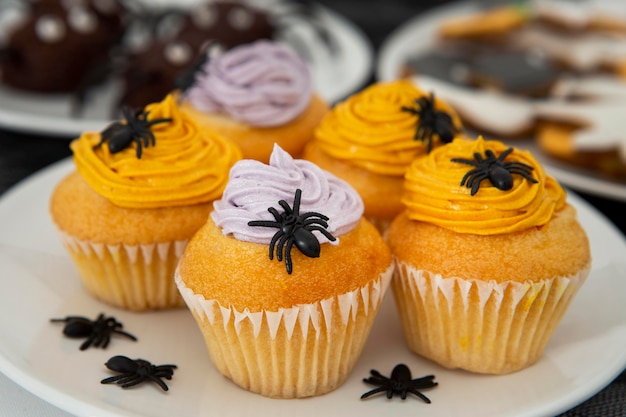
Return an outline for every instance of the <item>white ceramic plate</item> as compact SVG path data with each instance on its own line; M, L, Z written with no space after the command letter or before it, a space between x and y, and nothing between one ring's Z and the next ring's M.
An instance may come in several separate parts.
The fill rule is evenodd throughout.
M75 136L86 130L100 130L110 122L110 110L119 91L119 83L112 81L93 90L90 94L91 98L80 119L70 116L71 101L68 95L45 95L21 92L0 85L0 127L53 136ZM342 99L365 84L372 74L374 55L372 45L363 32L350 21L327 8L323 8L322 19L331 36L338 46L337 54L331 54L315 37L311 31L302 25L294 26L293 30L301 35L300 39L311 56L311 65L315 88L320 95L331 103ZM173 0L159 0L155 5L172 4ZM185 5L194 3L199 0L188 0L181 2Z
M477 11L481 5L473 2L459 2L439 7L414 17L396 29L382 44L376 65L376 78L380 80L392 80L398 78L399 71L408 57L427 51L432 48L436 41L436 31L439 25L447 19ZM577 190L599 196L626 202L626 182L622 181L609 179L596 172L557 161L545 155L531 140L521 142L510 142L516 146L522 146L532 150L541 163L562 183ZM499 119L496 113L491 108L493 119ZM611 3L615 0L604 0Z
M594 264L591 274L571 306L539 361L531 367L511 375L487 376L444 369L409 352L405 345L391 296L388 292L363 354L346 383L334 392L320 397L300 400L273 400L242 390L218 374L209 361L200 333L188 310L136 313L117 310L93 300L84 290L49 218L47 204L52 188L73 166L67 159L38 173L8 192L0 201L0 354L0 371L37 396L72 414L106 417L153 417L181 415L188 417L212 415L261 417L338 415L345 416L379 415L402 416L421 414L433 417L464 417L493 416L508 417L553 416L574 406L597 392L619 374L626 364L626 309L623 298L626 293L626 244L622 235L594 209L573 194L569 197L590 237ZM115 337L107 350L95 349L78 351L79 341L62 337L62 325L49 323L49 318L79 315L95 318L100 311L113 316L125 324L125 330L138 335L138 343ZM415 377L435 373L439 386L424 392L433 402L427 405L415 397L387 400L384 395L363 400L358 397L372 387L362 382L372 368L388 375L397 363L408 363ZM178 367L166 393L153 384L145 384L130 390L98 382L111 374L103 365L108 358L117 354L148 359L156 364L175 363Z

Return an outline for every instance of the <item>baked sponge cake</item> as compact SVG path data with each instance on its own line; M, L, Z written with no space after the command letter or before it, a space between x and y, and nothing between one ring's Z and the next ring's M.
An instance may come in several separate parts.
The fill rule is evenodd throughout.
M407 342L411 350L448 368L459 368L479 373L502 374L519 370L537 361L575 294L584 282L590 268L591 260L588 238L576 218L575 209L567 203L565 192L553 178L547 175L530 153L509 147L498 141L487 141L480 138L476 140L458 139L416 160L407 172L403 202L408 208L391 223L387 236L396 264L392 287Z
M312 139L314 130L328 110L328 103L313 90L313 80L307 63L286 45L268 40L261 40L238 46L226 51L210 56L204 65L200 67L193 84L180 95L181 108L199 123L236 142L246 159L254 159L267 163L275 142L293 156L299 156L307 142Z
M446 103L429 92L425 92L406 79L388 82L379 82L351 96L339 103L325 116L315 132L315 138L306 146L303 157L350 183L359 193L363 199L365 207L365 216L383 232L392 220L403 208L401 201L404 173L414 159L449 141L462 130L461 122L455 111Z
M295 159L276 145L268 165L252 160L242 160L232 168L229 182L222 198L214 203L214 209L207 222L190 241L183 254L175 277L180 291L203 333L210 358L217 370L243 388L265 396L277 398L298 398L325 394L343 383L354 366L363 348L391 277L393 267L391 253L378 232L362 215L364 206L359 196L347 183L322 170L309 161Z
M114 306L136 311L180 307L185 307L174 283L174 270L188 240L204 224L212 207L211 202L220 197L226 184L230 167L242 157L239 149L231 142L207 130L200 130L192 120L180 112L174 99L169 95L164 101L147 106L145 110L136 113L127 111L125 119L113 124L102 132L85 132L71 143L76 170L63 179L53 190L50 203L50 213L77 268L85 288L96 298ZM125 140L132 138L131 132L137 136L137 141Z

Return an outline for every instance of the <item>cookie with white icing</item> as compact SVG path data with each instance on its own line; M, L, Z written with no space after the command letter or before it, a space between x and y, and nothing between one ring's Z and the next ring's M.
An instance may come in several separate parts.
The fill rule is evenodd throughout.
M580 101L553 101L535 105L534 109L540 122L537 131L537 138L539 146L550 155L577 165L597 170L610 175L621 176L626 175L626 118L626 83L616 83L614 91L597 89L609 93L602 95L598 92L594 94L596 98ZM562 85L562 93L593 94L589 87L595 85L608 89L610 84L607 80L594 80L580 83L578 87Z

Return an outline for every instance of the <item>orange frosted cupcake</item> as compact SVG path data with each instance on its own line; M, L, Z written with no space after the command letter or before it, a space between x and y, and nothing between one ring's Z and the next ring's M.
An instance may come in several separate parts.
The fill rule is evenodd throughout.
M336 105L324 118L315 133L315 139L306 146L303 158L311 161L350 183L363 198L365 206L365 216L383 232L389 223L403 208L400 201L405 171L414 159L443 143L451 141L454 135L462 129L460 120L452 108L431 94L422 91L409 81L402 80L375 84Z
M227 187L207 222L191 240L181 259L176 278L180 290L203 333L211 360L221 373L243 388L266 396L278 398L298 398L323 394L333 390L344 382L360 355L390 280L393 266L390 252L377 230L362 216L363 208L361 198L348 184L307 161L294 159L277 146L268 165L253 160L242 160L233 167Z
M392 286L406 339L411 350L444 366L483 373L503 374L521 369L537 361L575 294L586 278L591 262L588 239L576 218L575 209L566 202L565 192L553 178L547 175L530 153L509 147L498 141L458 139L415 161L407 172L403 202L407 208L390 226L387 238L397 264Z
M199 69L195 81L181 96L182 109L202 125L235 141L242 150L244 158L258 160L267 164L275 142L293 156L299 156L307 142L312 139L314 130L328 109L328 105L313 89L313 80L307 63L287 46L272 41L263 40L235 47L220 54L214 55Z
M212 201L220 197L227 182L229 169L241 156L239 149L231 142L207 130L202 130L187 116L180 112L173 97L169 96L161 102L152 104L136 114L125 112L126 119L115 123L101 133L91 132L85 133L71 143L76 169L56 186L50 201L51 217L61 233L65 245L73 259L86 289L95 297L111 305L132 310L144 310L184 306L173 280L175 267L189 238L203 225L212 207Z

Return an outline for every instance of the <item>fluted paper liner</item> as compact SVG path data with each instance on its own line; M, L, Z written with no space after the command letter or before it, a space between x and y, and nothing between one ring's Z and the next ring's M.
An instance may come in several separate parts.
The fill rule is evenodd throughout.
M85 288L96 298L116 307L137 311L183 307L185 306L174 282L174 271L188 241L176 241L142 245L127 245L123 244L111 245L80 240L65 233L61 233L63 243L73 259Z
M530 281L522 282L508 281L502 282L446 277L426 271L420 270L401 262L396 262L396 269L392 283L392 289L401 319L405 338L411 350L448 368L459 368L475 372L501 374L516 371L532 364L539 358L575 294L588 275L589 268L571 276L548 279L537 282Z
M389 269L363 287L350 292L325 299L315 303L299 305L274 311L265 310L252 312L247 309L239 311L231 306L224 306L215 300L209 300L187 287L177 273L175 279L182 296L193 314L204 336L210 358L218 371L243 388L269 397L284 398L296 398L319 395L332 391L343 383L354 366L362 350L391 278L393 265Z

